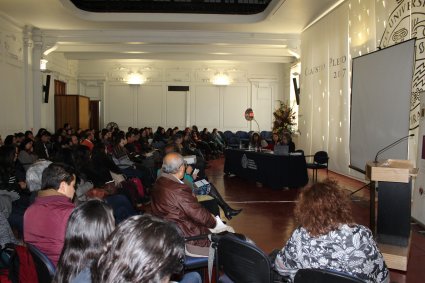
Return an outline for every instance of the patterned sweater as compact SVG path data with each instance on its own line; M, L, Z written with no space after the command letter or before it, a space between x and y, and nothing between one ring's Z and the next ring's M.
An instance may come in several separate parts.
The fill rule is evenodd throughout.
M306 229L300 227L295 230L283 249L278 254L275 261L276 270L281 274L293 278L298 269L310 268L314 268L335 270L351 274L367 282L389 282L389 273L381 253L380 253L369 229L360 225L349 226L345 224L340 226L337 230L329 232L328 234L315 237L310 236Z

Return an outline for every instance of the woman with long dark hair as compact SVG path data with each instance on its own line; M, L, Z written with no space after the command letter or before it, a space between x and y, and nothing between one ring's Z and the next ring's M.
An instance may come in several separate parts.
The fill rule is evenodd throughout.
M92 263L102 251L101 247L103 246L107 238L115 227L115 221L112 213L112 209L106 204L99 200L90 200L78 206L71 214L67 224L64 246L61 253L57 267L56 273L53 282L60 283L77 282L85 278L89 279L89 270Z
M99 257L92 266L91 271L91 278L93 283L133 282L142 283L148 283L169 282L171 274L181 273L183 268L184 256L184 239L177 227L171 223L156 217L149 215L134 216L121 223L109 237L105 246ZM190 272L181 282L201 282L200 274Z

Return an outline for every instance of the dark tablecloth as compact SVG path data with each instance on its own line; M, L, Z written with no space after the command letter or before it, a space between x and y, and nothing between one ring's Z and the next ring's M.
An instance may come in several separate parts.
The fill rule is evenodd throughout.
M266 153L233 149L225 149L225 158L224 173L229 174L233 174L246 179L259 182L272 188L277 189L285 187L296 188L302 187L308 183L308 177L305 158L304 156L283 156Z

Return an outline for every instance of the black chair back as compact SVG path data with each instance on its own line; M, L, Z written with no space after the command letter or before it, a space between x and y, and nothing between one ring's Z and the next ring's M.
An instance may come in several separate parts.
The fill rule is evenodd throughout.
M44 282L48 283L52 281L54 277L55 273L55 267L48 257L44 254L37 248L31 244L27 243L27 246L31 255L32 255L37 272L38 280L40 282Z
M294 279L294 283L365 283L365 281L346 273L335 271L323 269L300 269L296 274Z
M327 152L323 151L319 151L315 153L314 158L314 162L318 164L327 164L329 159Z
M231 234L227 234L221 238L218 243L218 257L219 265L227 276L235 283L268 283L272 282L272 265L268 257L264 252L254 245L242 240Z

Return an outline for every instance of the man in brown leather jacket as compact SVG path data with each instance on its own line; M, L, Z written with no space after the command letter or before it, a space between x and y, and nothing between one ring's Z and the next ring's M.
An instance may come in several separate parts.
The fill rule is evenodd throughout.
M209 230L216 227L216 220L207 209L200 205L190 187L183 183L183 179L185 170L185 165L183 157L177 153L169 153L164 158L162 168L162 172L159 178L157 179L152 191L152 200L151 205L153 214L166 219L177 224L183 233L185 237L211 233ZM208 255L209 239L203 239L201 240L193 241L186 244L186 248L189 253L200 255Z

